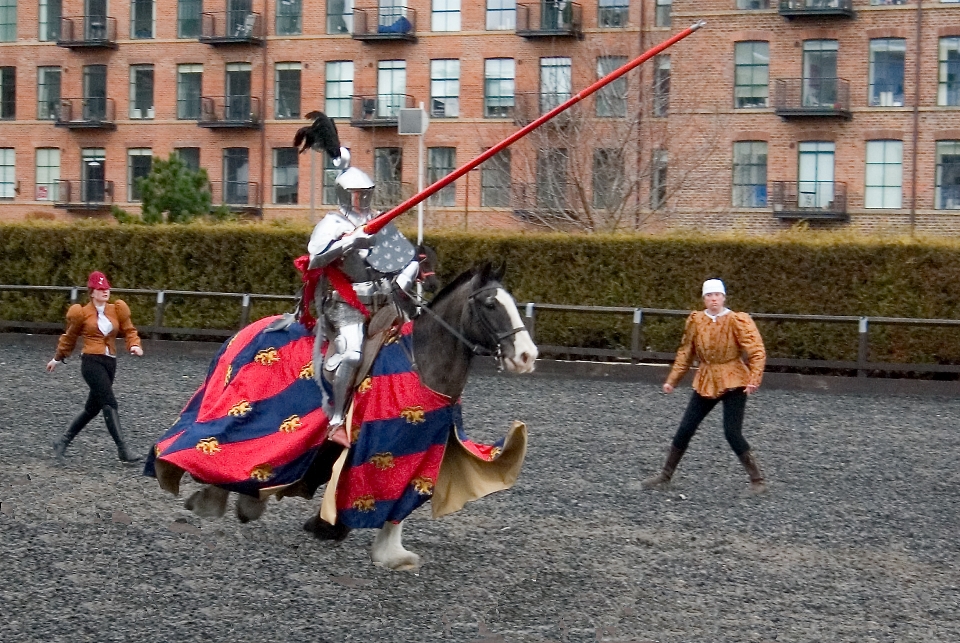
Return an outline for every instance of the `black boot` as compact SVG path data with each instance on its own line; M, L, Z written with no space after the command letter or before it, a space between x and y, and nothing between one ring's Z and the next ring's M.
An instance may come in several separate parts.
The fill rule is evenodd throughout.
M79 433L97 414L89 414L86 410L75 418L64 435L54 443L54 455L58 460L62 460L65 454L65 449Z
M128 463L135 463L144 459L140 456L133 456L128 451L122 435L118 410L111 406L107 406L103 407L104 418L109 432L116 444L118 449L118 457L121 462Z
M662 488L669 484L676 469L686 450L679 449L671 444L667 459L661 472L642 481L641 486L648 489L657 489Z

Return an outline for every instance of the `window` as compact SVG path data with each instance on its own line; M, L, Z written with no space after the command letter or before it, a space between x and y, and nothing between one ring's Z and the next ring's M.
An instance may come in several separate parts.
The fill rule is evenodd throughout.
M0 119L15 119L16 115L16 67L0 67Z
M223 190L222 195L224 204L243 205L250 205L249 166L249 148L224 148L223 153Z
M253 0L226 0L226 33L236 37L246 37L251 35L253 29L256 25L257 16L252 15Z
M770 5L770 0L737 0L737 9L744 10L757 10L768 9Z
M599 89L596 95L595 108L597 117L605 117L624 118L627 114L627 97L628 93L626 76L622 76ZM606 56L597 58L597 75L600 79L627 63L627 56Z
M250 119L252 114L251 95L251 63L231 63L226 65L226 79L225 86L226 90L224 115L226 120L243 121Z
M39 9L39 30L38 37L40 41L55 41L59 39L60 35L60 26L62 15L62 0L40 0Z
M481 165L481 207L509 207L510 203L511 177L511 154L509 149L505 149L496 154Z
M321 204L338 204L336 189L336 179L343 170L334 165L333 160L328 154L323 153L322 195L321 200Z
M769 43L764 41L747 41L735 43L735 108L762 108L768 106L769 80Z
M659 27L667 27L671 26L671 9L672 0L656 0L655 25Z
M275 113L277 119L295 119L300 118L301 86L301 63L295 62L289 63L275 63Z
M515 29L516 19L516 0L487 0L486 11L486 30L511 30Z
M402 162L402 152L400 148L374 148L374 179L376 187L374 201L376 207L390 206L399 203L402 192L401 174Z
M185 64L177 66L177 119L183 119L196 120L200 118L201 108L202 82L202 64Z
M897 209L902 207L902 160L903 146L902 141L894 140L877 140L866 142L866 174L864 198L864 208L880 208Z
M152 162L152 150L149 148L133 148L128 150L128 170L127 174L128 194L128 201L133 202L141 201L142 197L141 190L138 179L146 178L150 173Z
M152 65L135 65L130 67L130 108L129 115L131 119L150 119L154 117L154 69Z
M0 148L0 198L9 199L13 199L15 195L15 150L12 148Z
M38 120L55 120L58 114L61 97L61 67L38 67L37 116Z
M803 208L827 208L832 204L834 195L834 165L835 145L831 142L810 141L799 143L798 184L798 207Z
M298 204L298 183L299 161L297 148L291 147L273 148L273 204Z
M540 113L543 114L559 105L571 97L571 59L566 57L549 57L540 59Z
M17 40L17 0L0 0L0 41L7 42L11 42Z
M838 41L834 40L808 40L803 42L803 62L802 103L804 107L830 107L836 105L838 100L837 65Z
M960 141L936 141L936 209L945 209L956 210L960 209Z
M40 201L56 201L59 197L60 162L60 148L37 148L36 155L35 200Z
M382 118L389 118L396 117L399 109L406 106L406 62L402 60L388 60L378 62L378 84L377 117Z
M201 26L202 0L178 0L177 21L177 38L197 38L200 36Z
M455 59L431 60L431 101L430 116L438 118L453 118L459 116L459 89L460 61Z
M108 184L105 178L105 150L101 148L82 148L81 153L81 188L80 201L87 203L104 203L106 199ZM68 196L72 199L76 198L72 195Z
M277 0L276 7L276 31L277 35L296 35L302 33L302 0Z
M351 118L351 96L353 92L354 63L350 61L326 62L325 100L325 114L332 118Z
M496 59L486 59L484 69L484 116L488 118L499 118L508 117L513 113L514 101L515 60L510 58L498 58Z
M592 204L595 208L613 211L620 209L623 204L625 181L625 167L623 153L618 149L595 149L593 154L592 191Z
M760 141L740 141L733 144L733 178L732 201L733 207L750 208L762 208L767 206L767 143Z
M351 33L353 28L353 0L327 0L327 34L344 34Z
M960 37L939 38L939 72L938 105L947 106L955 106L960 105Z
M155 7L154 0L131 0L131 27L130 31L132 39L148 39L154 37L155 21Z
M86 121L99 121L107 118L107 65L88 65L83 67L83 114L82 118ZM109 116L113 119L113 113Z
M560 212L569 209L568 188L568 164L569 159L566 148L538 149L537 158L537 173L536 178L537 204L538 208L549 211Z
M460 0L432 0L431 26L431 30L435 32L441 32L460 31L461 26L460 5Z
M902 5L906 4L908 0L870 0L870 5ZM949 3L956 2L960 1L960 0L939 0L943 3Z
M871 39L870 44L869 92L869 106L904 106L904 71L906 43L906 39Z
M200 170L200 147L182 147L180 148L175 148L175 153L177 155L187 168L195 172Z
M455 157L456 147L432 147L428 149L427 178L427 183L431 185L452 172L456 168ZM431 205L446 206L455 206L456 183L446 186L436 193L430 196L428 201Z
M602 28L621 28L627 26L628 20L629 0L598 0L598 26Z
M655 150L652 155L651 170L651 209L660 209L666 204L667 192L667 181L668 153L664 150Z
M656 57L653 81L653 115L656 117L667 117L669 108L670 82L671 78L670 65L670 56L662 54Z

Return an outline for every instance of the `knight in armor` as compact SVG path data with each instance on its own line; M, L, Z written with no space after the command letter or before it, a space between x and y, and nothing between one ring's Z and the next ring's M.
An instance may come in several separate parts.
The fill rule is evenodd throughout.
M345 421L345 415L361 362L367 321L377 310L392 303L396 288L409 293L418 276L419 266L413 245L390 223L374 236L365 233L362 226L379 214L371 209L375 184L366 173L350 165L349 150L340 147L340 159L334 162L343 169L335 181L339 209L328 213L315 227L308 242L309 270L322 269L322 276L313 295L318 317L314 364L321 363L319 351L325 339L328 345L322 359L322 368L314 374L319 383L321 377L329 381L333 393L330 437Z

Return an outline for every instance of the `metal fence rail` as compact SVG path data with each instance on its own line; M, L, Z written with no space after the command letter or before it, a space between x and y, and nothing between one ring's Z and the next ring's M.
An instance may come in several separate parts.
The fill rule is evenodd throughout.
M226 338L250 322L250 312L253 301L296 301L296 296L270 294L115 288L110 291L119 294L153 295L156 301L153 325L138 327L142 332L152 338L168 335L187 335ZM869 328L874 325L926 327L960 327L960 320L860 316L810 315L770 313L751 313L754 320L811 323L858 324L858 354L856 360L839 360L767 358L768 366L796 368L816 368L842 370L856 370L859 377L866 377L870 371L932 373L960 373L960 364L870 362ZM628 315L632 318L630 349L613 349L537 344L542 353L627 360L632 362L673 360L676 353L642 350L645 319L660 317L686 318L691 311L640 307L615 307L531 303L519 304L524 311L524 322L536 343L537 315L540 311L570 313ZM237 300L240 305L236 329L203 329L163 326L168 296L180 296ZM0 285L0 292L69 292L70 303L76 303L84 287L56 286ZM31 330L63 330L63 322L36 322L13 320L0 320L0 328L15 328Z

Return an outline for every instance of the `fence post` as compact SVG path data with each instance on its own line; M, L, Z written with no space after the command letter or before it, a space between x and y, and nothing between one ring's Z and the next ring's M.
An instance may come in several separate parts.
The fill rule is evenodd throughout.
M532 302L527 302L525 310L525 323L532 342L536 345L535 334L535 304Z
M868 317L860 317L859 322L859 330L858 357L857 359L858 365L857 377L867 377L867 372L865 366L868 361L869 357L868 335L869 325Z
M249 322L251 303L251 299L249 294L243 294L242 299L242 307L240 325L241 329L246 326Z
M633 319L631 343L631 363L636 365L639 361L637 355L641 349L642 339L642 319L643 321L642 309L636 308L633 314Z
M165 294L163 290L157 291L157 294L154 323L154 329L151 335L151 339L157 339L160 334L159 330L162 326L163 318L165 307Z
M76 287L72 287L70 293L70 303L73 304L77 302L78 300L79 293L78 292L79 289Z

